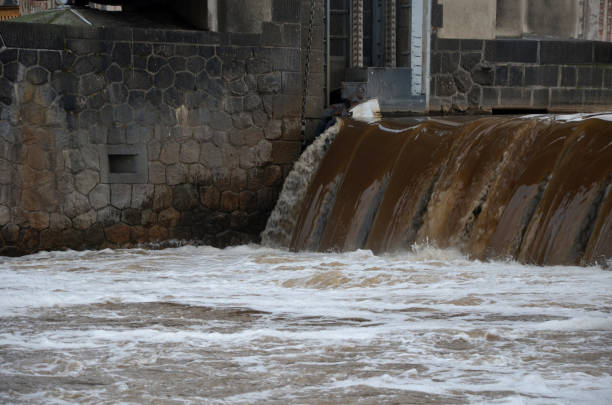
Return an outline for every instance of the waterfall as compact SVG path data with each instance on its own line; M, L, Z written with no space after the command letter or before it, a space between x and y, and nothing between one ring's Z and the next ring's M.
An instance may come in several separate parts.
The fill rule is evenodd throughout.
M489 117L453 122L431 119L412 120L408 124L395 120L366 123L349 120L333 127L306 151L287 179L278 204L263 235L264 243L296 250L345 251L367 249L380 253L409 249L414 243L429 243L442 248L456 248L476 259L492 259L507 258L535 264L606 264L612 257L612 122L610 115L584 115L560 116Z

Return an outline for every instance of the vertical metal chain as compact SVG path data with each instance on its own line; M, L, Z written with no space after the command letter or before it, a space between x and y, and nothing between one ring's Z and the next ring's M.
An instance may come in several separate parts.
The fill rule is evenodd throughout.
M307 41L306 59L303 83L302 107L301 110L301 124L302 138L304 137L306 130L306 109L308 90L308 83L309 79L310 65L312 49L313 27L314 22L315 4L316 0L311 0L311 8L309 24L308 43Z
M396 67L396 59L397 15L396 0L386 0L385 5L385 21L384 25L385 29L385 67Z
M363 38L364 32L363 28L364 16L363 0L352 0L351 36L352 40L351 49L351 66L355 68L359 68L363 67L363 59L364 55L363 48Z

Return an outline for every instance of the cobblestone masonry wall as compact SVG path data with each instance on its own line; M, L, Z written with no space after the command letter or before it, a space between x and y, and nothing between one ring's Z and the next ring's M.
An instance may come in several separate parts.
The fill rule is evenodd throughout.
M171 31L135 29L94 29L14 23L0 23L0 255L23 254L41 249L117 247L173 239L195 239L218 246L256 240L276 200L283 181L300 151L301 33L299 14L284 12L279 8L263 34L224 34L195 31Z
M467 40L434 38L432 42L430 111L461 112L468 110L487 111L498 108L566 110L612 109L612 43L585 41L520 40Z

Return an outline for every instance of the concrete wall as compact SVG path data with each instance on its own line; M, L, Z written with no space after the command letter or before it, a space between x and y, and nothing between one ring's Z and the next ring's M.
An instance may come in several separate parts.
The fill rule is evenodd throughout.
M612 108L612 43L589 41L515 40L475 40L434 38L432 45L431 90L430 112L489 112L493 109L542 109L552 111L592 111Z
M152 29L94 29L14 23L0 23L0 254L21 254L41 249L76 248L95 248L180 239L195 239L218 246L255 240L264 226L285 177L300 151L301 31L299 12L295 15L273 14L269 32L225 34L197 31L167 31Z
M438 0L438 2L443 8L443 24L438 31L439 38L474 38L491 39L495 37L496 21L496 0Z
M439 7L440 19L436 22L438 38L482 39L531 37L536 38L559 38L590 39L612 41L612 35L607 35L612 24L612 18L608 21L607 16L612 8L612 0L433 0L434 8Z

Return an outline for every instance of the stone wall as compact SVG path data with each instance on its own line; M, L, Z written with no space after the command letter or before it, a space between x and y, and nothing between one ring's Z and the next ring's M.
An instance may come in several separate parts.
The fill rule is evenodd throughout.
M22 254L42 249L115 247L170 240L198 240L217 246L256 240L276 200L280 187L300 151L301 29L299 17L275 11L272 17L273 34L264 29L261 34L217 33L198 31L167 31L151 29L99 29L14 23L0 23L0 254Z
M513 109L564 110L588 111L612 108L612 43L589 41L515 40L481 40L443 39L434 37L432 41L430 94L430 112L490 111L497 108Z

